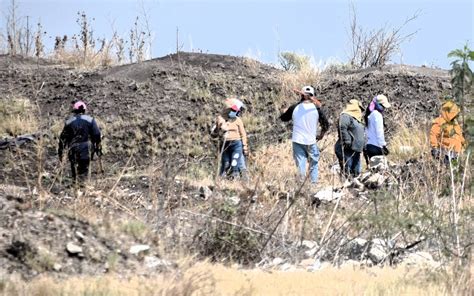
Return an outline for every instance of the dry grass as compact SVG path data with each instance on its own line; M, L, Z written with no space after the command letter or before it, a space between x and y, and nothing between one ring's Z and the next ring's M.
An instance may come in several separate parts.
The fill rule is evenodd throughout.
M8 97L0 99L0 136L16 136L24 134L35 133L38 129L38 121L34 112L35 107L28 99L19 96L17 97Z
M287 99L295 97L294 89L300 89L306 85L311 85L315 87L319 86L322 75L322 72L318 69L315 68L310 65L306 66L296 72L283 72L279 77L282 88L281 96L278 103L284 106L288 107ZM316 90L316 97L318 96Z
M110 45L107 47L100 51L90 51L87 53L87 57L84 58L84 53L82 50L74 49L67 49L59 50L54 53L53 59L64 64L80 69L81 68L92 69L111 66L118 64L110 49Z
M390 147L391 153L388 158L394 161L403 161L415 158L419 158L426 154L430 152L429 135L429 129L423 129L423 125L418 125L422 128L410 128L403 124L398 127L396 133L391 137L390 142Z
M28 283L18 280L4 280L0 286L0 295L18 296L23 295L51 296L58 295L72 296L77 295L219 295L368 295L444 295L448 293L440 282L428 281L426 275L420 270L409 270L402 267L394 268L370 268L362 269L347 267L339 269L335 268L327 268L312 273L301 270L285 272L278 271L270 272L255 269L249 270L232 268L206 263L198 263L180 272L167 273L149 278L145 278L136 276L126 279L113 276L91 277L77 277L64 280L57 280L47 277L38 278Z

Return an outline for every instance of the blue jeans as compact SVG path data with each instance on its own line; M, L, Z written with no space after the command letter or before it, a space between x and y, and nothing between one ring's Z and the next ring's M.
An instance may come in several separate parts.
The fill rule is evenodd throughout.
M340 168L342 173L343 172L345 176L350 176L350 175L355 177L361 173L361 168L360 153L348 148L343 149L342 145L338 140L335 145L335 153L339 161Z
M234 141L229 141L225 142L221 159L221 163L220 176L225 176L229 174L235 177L239 177L239 170L242 164L243 151L243 146L241 140L236 140ZM245 165L244 161L243 165Z
M305 145L293 142L293 156L300 175L304 179L306 176L306 165L309 159L309 171L310 175L311 183L316 183L318 179L318 166L319 158L320 154L318 149L317 144Z

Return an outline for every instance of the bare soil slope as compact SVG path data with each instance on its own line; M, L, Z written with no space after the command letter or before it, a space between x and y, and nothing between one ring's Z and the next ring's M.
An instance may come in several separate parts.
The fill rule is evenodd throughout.
M278 142L289 137L289 127L279 121L279 111L299 99L290 90L282 87L280 70L248 59L229 56L189 53L182 53L140 63L121 66L101 71L83 71L44 61L5 56L0 56L0 91L2 102L18 97L28 98L36 108L30 112L38 115L39 133L45 144L44 150L38 150L39 144L31 144L0 151L0 185L18 185L21 191L33 187L38 180L52 187L47 202L57 209L65 197L61 187L54 186L53 175L57 167L56 144L63 120L68 116L71 101L77 97L88 103L90 113L97 118L104 134L104 161L107 171L102 180L109 185L107 190L116 188L115 175L120 174L120 189L125 191L132 188L137 195L131 195L122 203L140 210L145 216L155 196L142 197L150 191L151 181L141 175L129 182L127 173L145 168L152 163L165 163L160 168L168 181L173 180L177 167L185 167L192 162L200 162L204 165L213 163L216 149L208 134L209 128L215 115L222 107L222 100L229 96L240 96L249 108L244 117L250 137L251 150L256 150L259 146ZM138 240L111 237L87 222L82 222L60 213L34 210L41 198L34 203L23 200L26 193L12 194L2 189L0 193L0 213L3 217L0 226L0 262L7 272L15 270L28 276L57 268L67 274L82 273L93 274L103 272L113 250L127 248ZM395 122L405 121L408 125L417 124L437 113L440 95L450 88L447 71L400 66L379 69L339 73L323 73L320 81L316 81L318 96L329 111L330 120L335 121L345 102L352 98L360 99L366 104L378 93L385 93L395 106L388 117L389 133ZM66 254L65 245L68 241L87 246L81 256ZM181 183L181 191L176 194L176 204L186 202L186 197L195 194L189 186ZM119 262L119 268L131 270L138 260L125 258ZM164 183L154 189L160 194L172 190ZM59 267L49 263L47 256L56 256ZM46 255L41 249L48 249L51 255Z

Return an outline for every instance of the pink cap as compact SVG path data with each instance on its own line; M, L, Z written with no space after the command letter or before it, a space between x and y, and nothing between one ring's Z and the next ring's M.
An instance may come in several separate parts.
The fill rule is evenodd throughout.
M81 105L83 109L86 110L86 106L84 102L82 101L76 101L78 102L74 103L73 108L73 110L79 110L81 107Z

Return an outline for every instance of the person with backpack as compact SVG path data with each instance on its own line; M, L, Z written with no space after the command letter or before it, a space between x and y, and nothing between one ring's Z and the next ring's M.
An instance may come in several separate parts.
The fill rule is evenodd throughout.
M463 136L462 129L457 120L457 118L460 112L460 108L452 101L448 100L442 105L441 109L440 116L433 120L432 126L430 132L430 143L432 156L437 159L443 159L447 163L454 159L457 159L458 156L462 151L465 140Z
M75 101L72 108L73 116L67 119L60 135L58 149L58 157L62 163L64 150L67 150L67 155L71 165L71 174L75 185L78 181L82 186L88 175L90 162L92 153L96 153L99 157L102 154L100 146L101 140L101 132L94 118L85 114L87 108L85 103L82 101Z
M292 135L293 155L299 174L302 179L306 179L306 166L309 159L309 174L311 183L316 184L318 180L318 165L320 153L317 144L317 140L321 140L329 128L329 122L324 112L321 107L321 102L316 99L313 86L304 86L301 91L297 91L300 95L300 101L288 108L285 112L281 114L280 119L284 122L293 121ZM318 127L321 123L321 132L318 136Z
M364 109L361 103L355 99L351 99L340 115L338 127L338 135L339 137L335 145L335 152L338 159L342 174L347 177L351 176L355 177L360 174L361 170L360 156L365 144L365 134L364 125L362 121L363 116L362 112Z
M374 156L383 155L388 155L389 151L386 145L384 130L384 123L383 114L385 110L391 107L387 97L384 95L378 95L373 98L365 112L365 119L367 139L367 144L364 151L364 155L366 160L366 163L369 164L370 158Z
M215 123L211 131L211 137L220 137L221 142L220 147L221 166L218 174L222 177L229 175L233 178L241 177L247 179L248 175L244 157L249 157L248 140L244 125L241 119L238 115L242 110L243 102L234 98L225 100L226 107L221 114L217 116Z

